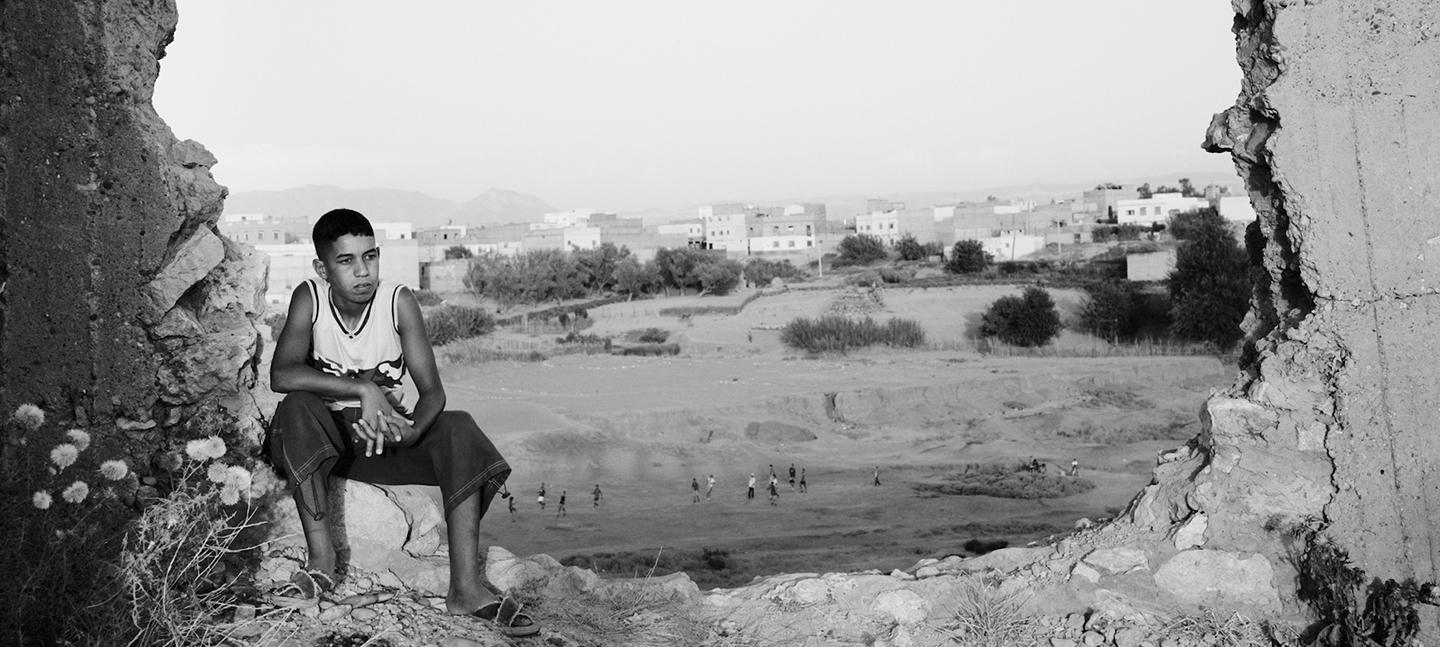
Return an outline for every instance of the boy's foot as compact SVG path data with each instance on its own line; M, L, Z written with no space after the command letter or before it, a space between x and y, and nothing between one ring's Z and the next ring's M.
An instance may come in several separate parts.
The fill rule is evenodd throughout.
M503 600L495 598L467 614L461 613L456 615L467 615L494 624L497 630L509 637L521 637L534 635L539 632L539 627L528 614L523 613L523 603L506 596Z
M286 593L294 593L296 597L308 600L316 599L329 592L333 591L336 586L335 578L326 572L316 569L297 570L292 576L289 583L282 591Z

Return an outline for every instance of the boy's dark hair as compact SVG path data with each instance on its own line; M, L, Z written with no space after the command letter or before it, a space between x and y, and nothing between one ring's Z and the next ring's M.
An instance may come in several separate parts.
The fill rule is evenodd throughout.
M317 256L323 259L329 246L342 236L346 235L367 236L375 236L374 231L368 219L357 211L345 208L338 208L325 213L316 223L312 231L312 238Z

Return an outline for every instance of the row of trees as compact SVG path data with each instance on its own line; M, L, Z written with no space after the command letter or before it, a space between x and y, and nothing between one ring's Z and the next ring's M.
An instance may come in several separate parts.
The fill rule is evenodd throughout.
M866 265L889 259L890 252L881 238L863 234L846 236L838 246L838 254L833 266ZM958 274L982 272L993 263L993 256L985 251L981 242L974 240L963 240L955 243L945 264L947 271ZM916 261L941 255L943 247L937 242L920 243L912 234L905 234L896 244L895 249L902 261Z
M463 284L476 295L493 299L503 306L548 302L608 294L639 296L674 290L721 295L729 293L744 279L756 284L767 284L775 278L791 279L805 274L787 261L753 260L746 264L726 258L724 252L688 248L660 249L653 260L641 262L627 248L605 243L594 249L566 252L558 250L534 250L512 257L488 254L472 258Z

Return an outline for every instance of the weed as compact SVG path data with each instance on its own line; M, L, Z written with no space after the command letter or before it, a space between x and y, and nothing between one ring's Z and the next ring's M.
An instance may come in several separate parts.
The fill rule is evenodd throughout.
M980 579L967 581L958 593L958 601L950 621L940 628L957 644L963 647L1006 647L1032 644L1039 629L1039 623L1022 609L1030 596L1024 588L1007 589L998 581Z
M1202 609L1202 614L1195 616L1183 616L1172 619L1161 630L1165 636L1179 640L1183 644L1193 644L1220 647L1284 647L1297 644L1297 638L1283 628L1267 623L1254 621L1237 612L1223 617L1208 609Z
M1019 469L1009 465L985 464L968 464L963 471L946 475L941 483L920 483L912 486L917 492L950 495L979 495L1019 499L1063 498L1095 489L1095 484L1087 479Z

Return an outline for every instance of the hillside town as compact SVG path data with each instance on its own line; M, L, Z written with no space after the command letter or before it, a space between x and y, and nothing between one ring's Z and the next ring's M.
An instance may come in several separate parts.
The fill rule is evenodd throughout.
M946 251L958 240L978 240L995 261L1020 261L1045 250L1062 251L1069 246L1104 240L1107 233L1126 227L1154 232L1173 215L1213 207L1226 221L1242 225L1256 218L1249 199L1215 183L1198 190L1182 179L1178 188L1100 184L1076 197L1040 203L1032 200L989 197L982 201L918 205L878 198L868 200L862 212L844 215L828 213L827 204L808 202L768 205L735 202L701 205L694 217L648 226L643 220L588 208L545 213L541 221L481 226L454 224L425 227L406 221L376 222L376 232L383 239L387 275L402 283L438 292L461 292L470 257L480 255L517 256L533 250L587 250L606 244L627 248L640 262L651 259L660 248L695 248L719 251L738 261L753 257L789 261L799 267L814 267L849 235L871 236L891 247L907 236ZM270 258L268 303L285 304L295 286L312 275L309 219L277 218L255 213L226 214L219 225L230 239L254 246ZM1129 279L1150 280L1162 278L1175 261L1173 249L1134 255Z

